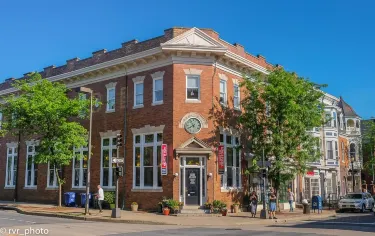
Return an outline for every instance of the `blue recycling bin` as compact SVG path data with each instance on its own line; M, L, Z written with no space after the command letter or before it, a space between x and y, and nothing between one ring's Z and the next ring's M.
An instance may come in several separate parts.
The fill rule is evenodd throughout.
M80 194L81 198L81 207L85 207L86 201L86 193L82 193ZM89 193L89 206L93 204L91 204L92 200L92 195L93 194Z
M65 206L69 207L70 206L75 206L76 204L76 193L74 192L68 192L64 193L64 196Z
M322 198L319 196L313 196L312 199L312 208L314 211L315 213L315 210L318 210L318 214L320 210L321 213L322 212L323 206L322 202Z

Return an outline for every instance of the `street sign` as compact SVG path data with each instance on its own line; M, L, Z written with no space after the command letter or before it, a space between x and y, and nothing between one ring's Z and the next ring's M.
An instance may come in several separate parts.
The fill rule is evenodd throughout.
M167 175L167 144L162 144L161 149L161 175Z
M124 158L113 158L112 161L112 163L124 163Z
M218 148L218 171L219 175L223 175L225 171L225 167L224 152L224 147L223 145L219 145Z

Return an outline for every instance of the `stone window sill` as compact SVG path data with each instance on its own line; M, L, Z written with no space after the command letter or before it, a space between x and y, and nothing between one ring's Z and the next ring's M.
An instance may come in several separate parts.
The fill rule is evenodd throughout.
M238 192L242 192L244 190L241 188L236 188L230 187L232 188L221 188L221 192L234 192L234 191Z
M105 114L106 113L114 113L116 111L114 110L106 110Z
M58 190L58 189L57 185L56 187L48 187L44 190Z
M5 186L4 189L13 189L14 191L15 187L16 186Z
M152 106L162 105L163 103L163 101L159 101L158 102L154 102L153 101Z
M144 107L143 103L142 105L139 105L133 106L133 109L143 108Z
M201 103L201 100L200 100L187 99L186 98L185 103Z
M163 189L161 188L144 188L142 189L138 188L134 188L130 191L135 192L163 192Z
M37 186L25 186L24 189L27 190L36 190L37 188Z
M86 190L86 187L84 186L80 187L73 187L70 189L75 190Z

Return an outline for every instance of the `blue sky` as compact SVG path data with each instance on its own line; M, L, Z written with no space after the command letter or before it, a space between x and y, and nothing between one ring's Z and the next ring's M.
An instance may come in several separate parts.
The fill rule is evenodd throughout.
M263 54L269 62L283 65L285 69L296 72L300 75L309 78L315 82L328 84L326 91L336 96L342 96L364 119L375 115L375 101L373 75L375 48L374 17L375 1L325 0L303 1L299 0L217 1L199 0L175 1L79 0L50 1L44 0L1 0L0 5L0 81L10 77L19 77L27 72L40 70L50 65L62 65L69 59L76 57L83 58L89 57L93 51L105 48L109 50L120 47L121 43L133 39L144 40L163 34L163 30L175 26L212 28L219 33L221 38L231 43L240 42L250 54Z

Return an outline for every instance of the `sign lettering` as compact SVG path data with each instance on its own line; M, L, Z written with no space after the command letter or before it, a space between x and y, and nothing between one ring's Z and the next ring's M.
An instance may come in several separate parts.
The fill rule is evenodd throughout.
M167 175L167 144L162 144L161 149L161 175Z
M218 173L221 175L223 175L225 171L225 167L224 152L224 147L223 145L219 145L218 148Z

